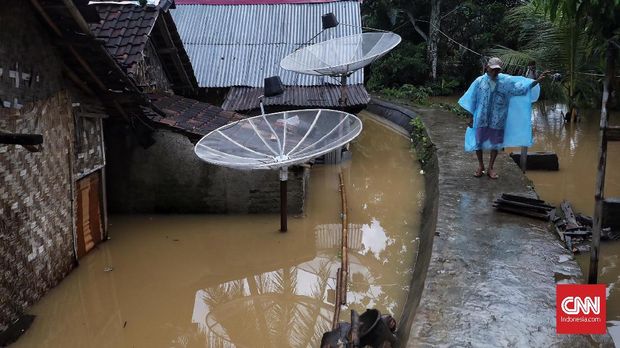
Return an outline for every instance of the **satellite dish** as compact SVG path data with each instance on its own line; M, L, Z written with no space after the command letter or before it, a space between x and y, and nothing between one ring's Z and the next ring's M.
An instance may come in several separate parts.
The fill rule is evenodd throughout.
M286 56L281 62L281 68L304 74L314 75L345 76L373 62L383 56L401 42L401 36L391 32L369 32L332 39L302 48Z
M320 109L307 109L281 112L257 116L241 120L221 127L204 136L195 146L194 151L199 158L213 164L238 169L280 169L281 203L281 226L280 231L285 232L287 228L286 217L286 185L288 177L288 166L302 163L342 147L360 134L362 129L362 120L351 114L340 111Z
M362 124L359 118L346 112L322 109L310 109L280 112L247 118L221 127L204 136L195 146L195 154L204 161L214 164L237 169L276 169L302 163L327 153L346 144L359 135L362 129Z

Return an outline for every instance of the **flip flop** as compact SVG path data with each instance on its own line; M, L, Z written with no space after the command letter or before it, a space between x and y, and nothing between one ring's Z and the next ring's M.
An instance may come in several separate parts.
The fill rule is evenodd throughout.
M477 170L474 174L474 177L480 178L481 177L485 174L485 171L483 170L479 171L481 170Z
M490 179L494 179L494 180L499 178L499 175L493 171L494 172L489 171L487 174L487 175Z

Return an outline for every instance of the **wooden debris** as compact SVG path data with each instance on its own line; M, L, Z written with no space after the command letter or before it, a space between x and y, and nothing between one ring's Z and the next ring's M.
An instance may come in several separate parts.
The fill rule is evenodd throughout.
M552 206L541 200L531 198L512 194L502 194L499 198L494 201L493 206L498 210L513 214L535 218L547 221L551 220L555 208Z

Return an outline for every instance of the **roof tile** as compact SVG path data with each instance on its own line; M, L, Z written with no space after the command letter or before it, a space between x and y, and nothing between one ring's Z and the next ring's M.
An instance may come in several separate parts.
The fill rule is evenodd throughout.
M130 71L140 58L140 53L144 51L145 45L148 40L148 35L155 24L159 14L159 9L152 7L142 7L133 5L99 4L96 7L100 15L101 21L90 25L93 32L97 37L105 40L105 46L110 54L116 59L119 64Z
M166 115L165 119L156 114L149 114L149 119L155 122L163 124L184 131L201 136L230 122L243 119L242 115L230 111L226 111L216 106L191 99L175 95L155 94L150 94L149 97L154 105Z

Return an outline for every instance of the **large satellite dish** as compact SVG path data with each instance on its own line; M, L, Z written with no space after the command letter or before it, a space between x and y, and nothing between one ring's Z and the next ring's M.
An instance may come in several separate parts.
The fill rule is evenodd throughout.
M331 151L353 140L362 131L362 123L356 116L340 111L321 109L311 109L281 112L257 116L241 120L221 127L209 133L200 140L195 147L195 154L205 161L218 165L238 169L276 169L302 163Z
M286 56L281 62L281 68L303 74L337 76L345 76L370 64L384 55L400 43L401 39L399 35L389 32L369 32L331 39L302 48Z
M194 149L196 155L205 161L216 165L239 169L280 169L281 193L281 231L286 231L286 186L288 166L302 163L332 151L348 143L361 133L362 121L354 115L341 111L318 109L308 109L281 112L257 116L241 120L221 127L205 135L196 145Z
M346 107L348 102L347 91L347 78L354 72L368 65L383 56L400 43L402 37L391 32L367 32L348 36L336 38L301 48L282 59L280 64L283 69L305 74L340 77L340 91L339 104L341 108ZM336 164L341 162L341 151L335 151L332 157Z

